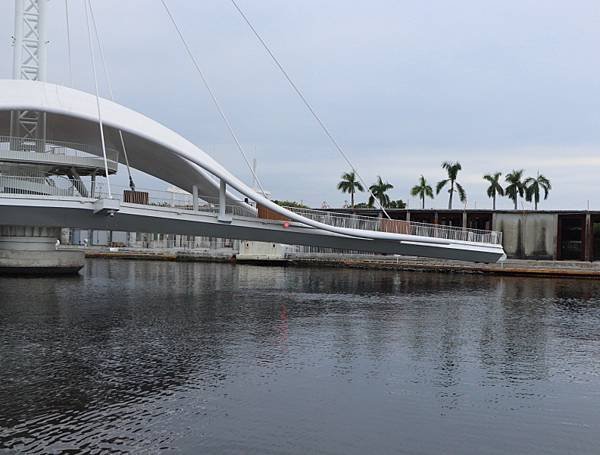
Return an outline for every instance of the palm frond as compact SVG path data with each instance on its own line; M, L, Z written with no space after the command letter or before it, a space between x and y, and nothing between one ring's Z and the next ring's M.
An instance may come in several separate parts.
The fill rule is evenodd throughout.
M449 179L444 179L446 180L439 181L436 186L436 194L439 194L442 189L449 181Z
M464 203L465 202L467 198L466 193L464 189L460 183L456 182L455 181L456 186L459 196L460 201Z
M538 182L544 187L548 189L546 190L551 190L552 188L550 181L545 176L541 175L538 176Z
M533 194L534 195L537 191L539 194L539 189L536 182L535 184L531 184L525 188L525 197L528 202L532 201Z

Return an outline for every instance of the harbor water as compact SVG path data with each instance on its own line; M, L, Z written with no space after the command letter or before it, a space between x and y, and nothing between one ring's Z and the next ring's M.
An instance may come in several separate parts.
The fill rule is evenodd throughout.
M600 447L600 281L517 278L453 274L139 261L89 259L79 277L51 278L0 278L0 453L164 453L348 454L355 453L460 454L596 454Z

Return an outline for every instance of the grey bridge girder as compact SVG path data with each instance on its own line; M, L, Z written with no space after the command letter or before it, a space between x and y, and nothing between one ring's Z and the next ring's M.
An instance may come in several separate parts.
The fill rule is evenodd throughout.
M19 225L58 226L76 228L136 232L149 232L227 238L351 250L378 253L433 257L482 262L497 262L497 254L481 251L476 253L467 249L429 245L417 242L403 241L373 240L346 236L302 225L298 223L289 223L289 227L284 227L283 223L246 217L236 217L229 223L219 222L215 213L180 211L170 208L140 206L135 204L121 203L119 211L113 216L109 216L104 213L94 213L95 199L69 200L54 198L34 199L29 197L0 197L0 225Z

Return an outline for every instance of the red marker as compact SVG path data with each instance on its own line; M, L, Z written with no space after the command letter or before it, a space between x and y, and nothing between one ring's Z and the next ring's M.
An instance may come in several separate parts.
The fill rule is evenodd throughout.
M289 226L289 222L285 221L287 222L284 222L283 226L284 228L288 228Z

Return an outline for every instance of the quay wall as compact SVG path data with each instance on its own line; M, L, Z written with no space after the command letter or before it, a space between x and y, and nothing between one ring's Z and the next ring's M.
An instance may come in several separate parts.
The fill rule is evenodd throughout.
M525 260L510 259L503 263L493 264L479 264L456 261L421 258L357 254L323 253L286 253L284 257L251 257L237 258L232 250L228 256L225 251L221 252L161 251L149 252L144 249L128 249L93 247L80 248L85 252L86 258L95 259L119 259L188 262L225 262L233 264L260 266L357 268L362 269L449 273L506 276L515 276L549 278L569 278L600 279L600 263L561 261Z
M556 255L558 215L546 213L495 213L493 221L493 230L503 232L503 245L508 258L547 260L555 259Z

